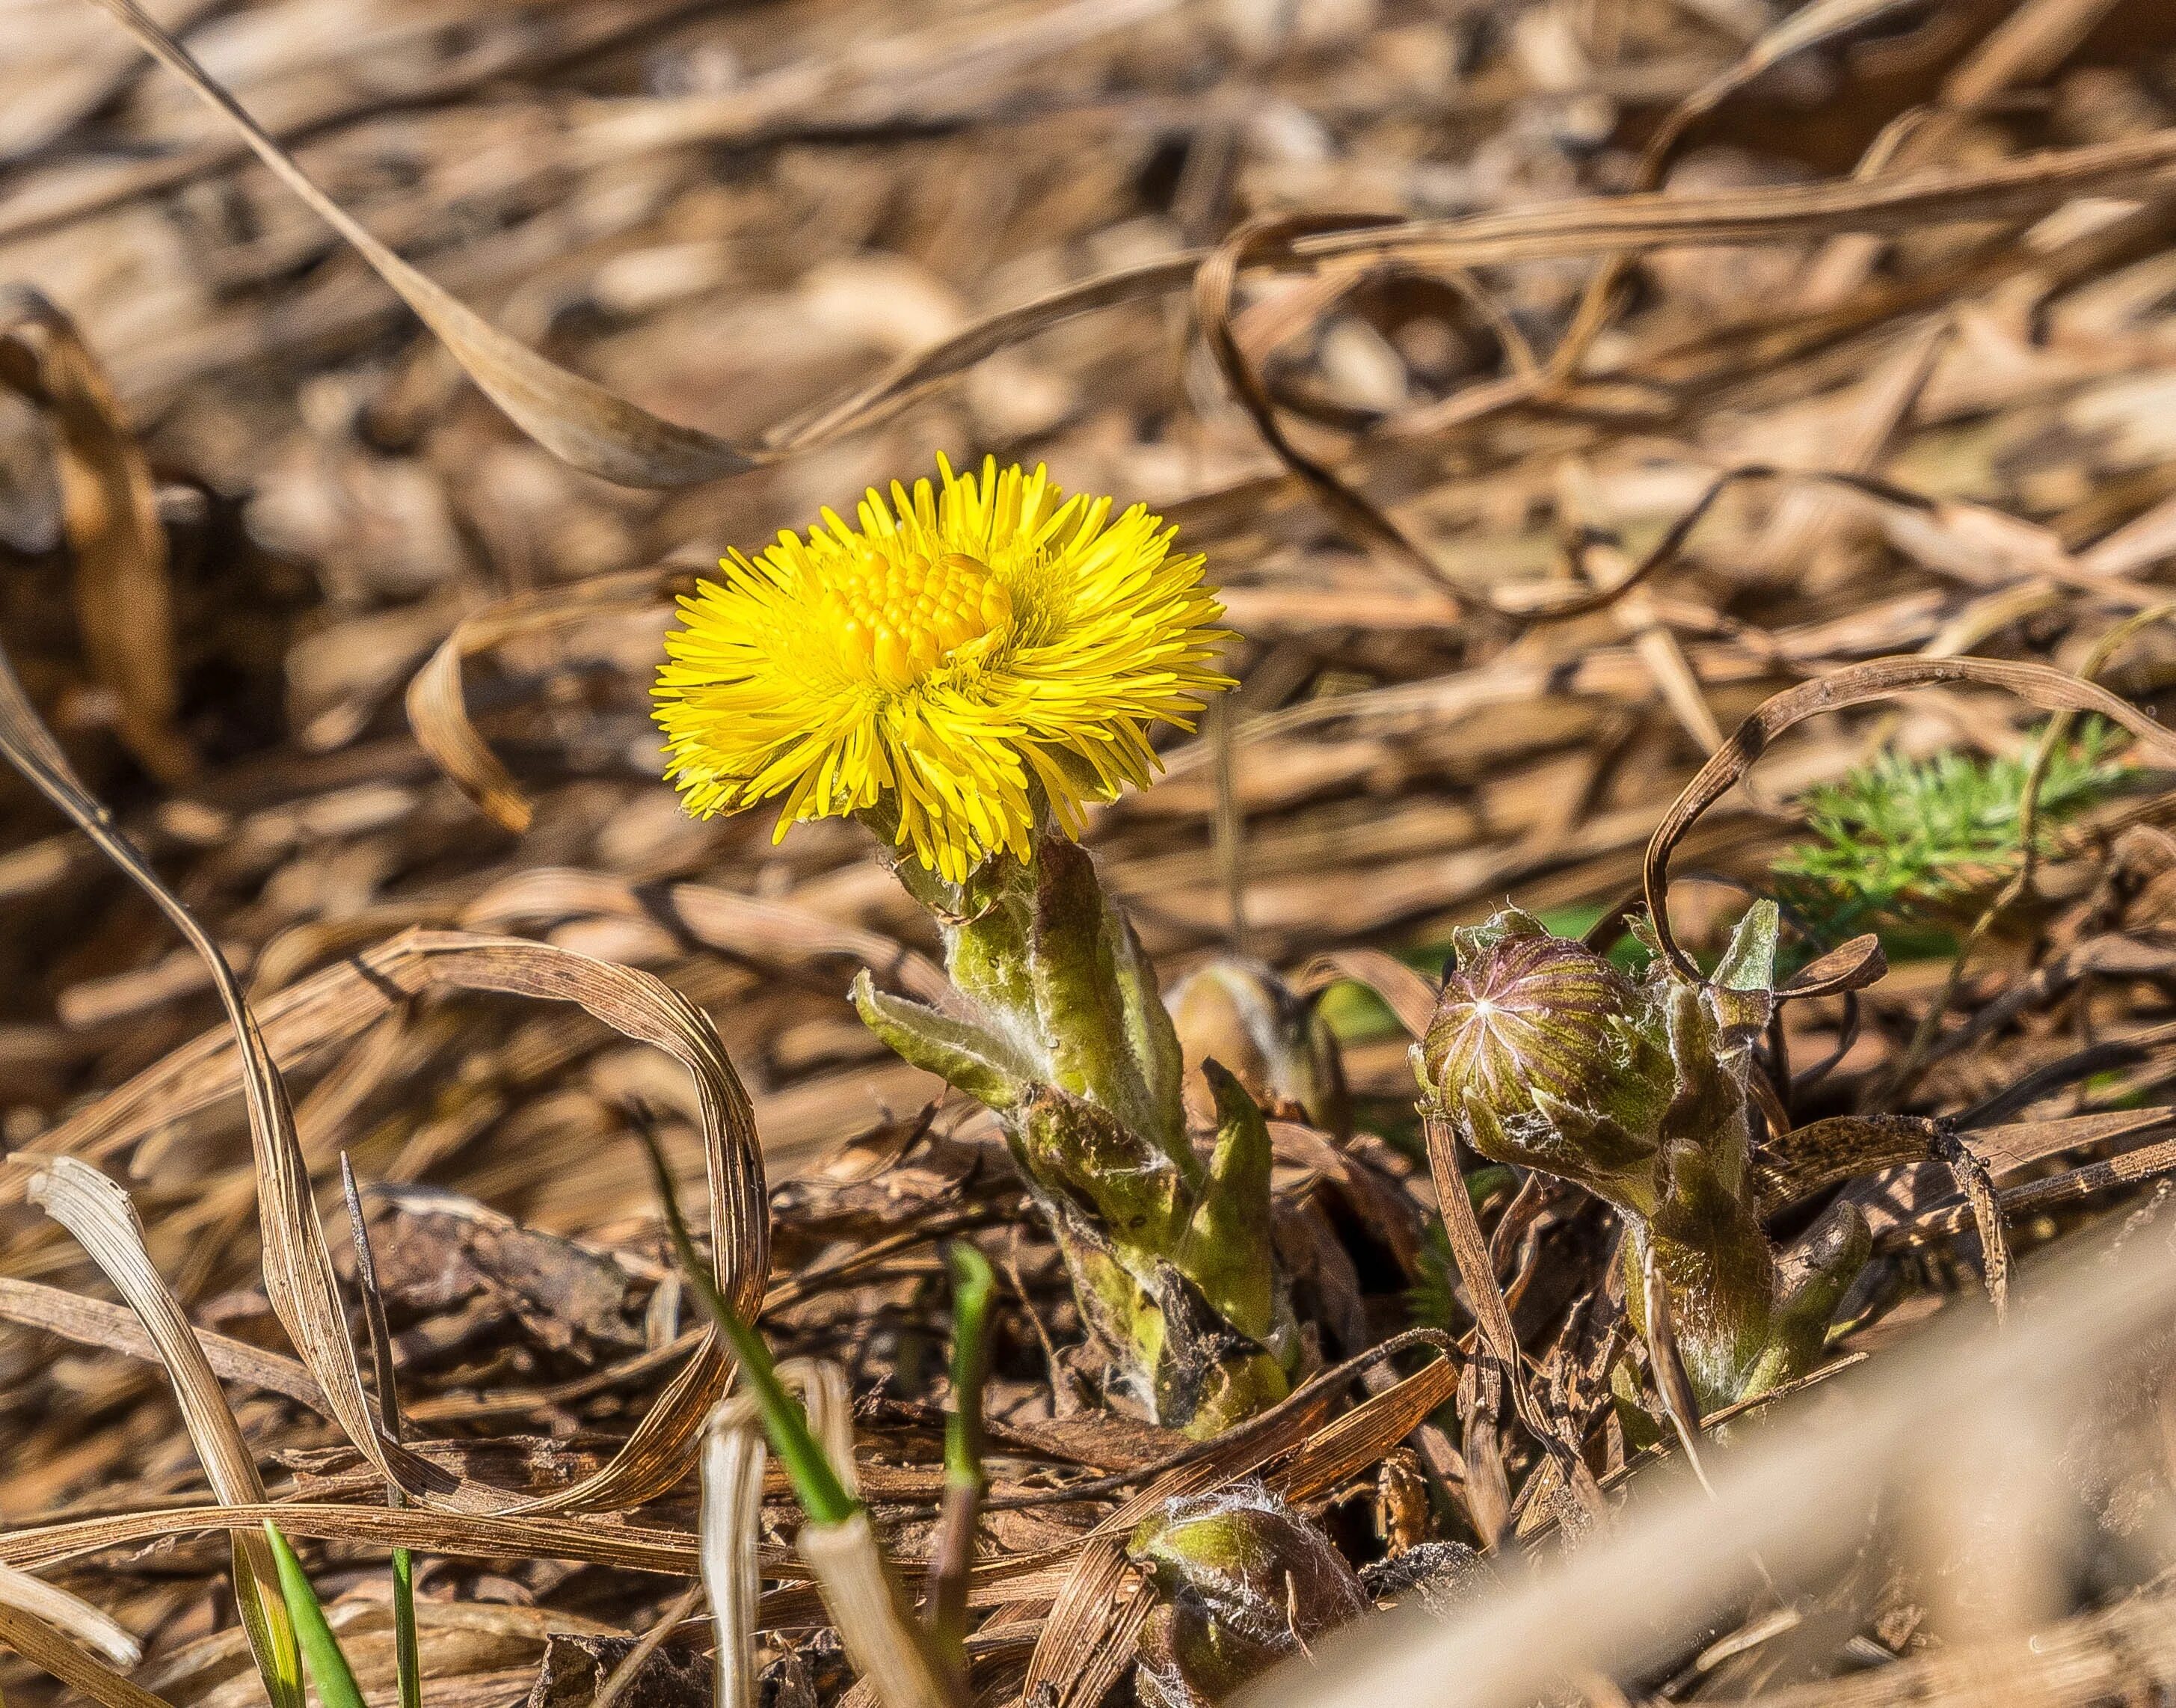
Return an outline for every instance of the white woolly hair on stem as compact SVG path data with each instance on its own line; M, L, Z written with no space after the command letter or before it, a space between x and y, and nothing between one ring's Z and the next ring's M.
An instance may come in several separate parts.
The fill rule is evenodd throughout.
M1989 1310L1956 1304L1939 1327L1827 1384L1708 1460L1712 1493L1684 1477L1642 1479L1618 1523L1578 1548L1504 1563L1499 1588L1443 1621L1412 1605L1360 1621L1318 1646L1314 1663L1287 1663L1237 1700L1246 1708L1379 1708L1383 1703L1427 1702L1433 1708L1508 1708L1549 1695L1589 1673L1624 1678L1667 1663L1703 1624L1741 1601L1755 1586L1758 1559L1789 1595L1819 1580L1865 1545L1868 1526L2009 1418L2034 1434L2088 1422L2119 1378L2169 1356L2166 1327L2176 1303L2176 1232L2164 1223L2113 1250L2090 1250L2034 1266L2005 1330L1993 1333ZM1980 1544L1960 1531L1977 1513L1954 1507L1912 1517L1947 1528L1949 1553ZM2037 1662L2016 1628L1999 1651L2010 1658L2014 1700ZM2002 1466L2004 1477L2064 1475L2057 1455ZM2029 1618L2032 1586L2020 1580L2007 1597ZM2153 1540L2176 1552L2176 1524L2164 1520Z
M761 1585L759 1548L767 1450L752 1395L737 1391L719 1402L706 1421L702 1450L701 1570L711 1607L716 1645L715 1700L719 1708L754 1708L759 1696L754 1669L754 1643ZM854 1459L851 1392L842 1368L834 1362L797 1358L782 1362L775 1371L781 1384L801 1399L813 1434L848 1494L859 1497Z
M77 1240L140 1319L171 1380L189 1438L218 1501L226 1505L261 1505L267 1499L264 1484L202 1344L149 1255L140 1221L127 1193L107 1176L76 1157L24 1154L16 1161L32 1168L27 1196ZM252 1651L275 1708L302 1708L299 1647L286 1611L271 1549L261 1534L247 1529L234 1533L232 1552L235 1595Z

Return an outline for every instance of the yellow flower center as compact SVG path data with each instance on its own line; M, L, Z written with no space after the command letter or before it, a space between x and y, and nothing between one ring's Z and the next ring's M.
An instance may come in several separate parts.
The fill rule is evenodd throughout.
M845 656L863 665L873 682L889 691L902 691L917 684L960 647L1009 625L1014 614L1010 597L987 564L963 552L943 552L934 560L915 552L898 556L880 548L859 556L837 575L825 592Z

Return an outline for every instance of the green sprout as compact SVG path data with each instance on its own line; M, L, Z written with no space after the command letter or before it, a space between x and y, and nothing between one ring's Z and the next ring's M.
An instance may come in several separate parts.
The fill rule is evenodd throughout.
M995 1278L982 1251L964 1240L950 1243L945 1253L953 1282L953 1344L950 1401L946 1420L944 1497L933 1538L926 1618L932 1641L958 1680L966 1678L966 1591L980 1504L987 1482L983 1466L983 1395L989 1368L988 1318Z
M1986 758L1951 750L1918 760L1890 750L1805 795L1808 838L1786 851L1774 866L1780 898L1820 943L1832 944L1875 930L1905 943L1948 933L1956 903L2008 879L2021 861L2021 809L2031 761L2026 757ZM2129 769L2109 754L2117 733L2104 720L2084 719L2074 740L2054 748L2039 790L2037 855L2055 851L2063 824L2120 789Z
M843 1525L861 1509L861 1503L848 1493L809 1426L805 1411L782 1386L767 1346L752 1326L743 1320L721 1293L695 1249L681 1211L662 1150L647 1120L638 1118L634 1124L650 1163L665 1214L670 1238L683 1273L739 1361L766 1435L809 1520L821 1526Z
M948 1483L981 1489L986 1482L982 1461L984 1436L982 1398L990 1365L987 1323L995 1281L990 1265L981 1251L964 1240L949 1245L946 1254L954 1286L954 1342L951 1371L953 1401L946 1419L945 1471Z
M283 1534L269 1518L263 1526L275 1557L283 1596L312 1680L323 1708L365 1708L363 1698L341 1645L296 1555Z

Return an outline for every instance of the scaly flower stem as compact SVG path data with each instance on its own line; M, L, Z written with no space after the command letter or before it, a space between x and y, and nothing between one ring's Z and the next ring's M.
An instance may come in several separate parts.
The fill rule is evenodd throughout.
M1222 610L1200 555L1175 552L1174 531L1142 507L1062 492L1042 468L957 472L940 457L938 480L868 492L851 521L827 509L805 534L784 533L754 558L735 552L683 605L655 690L671 776L698 816L776 802L780 832L805 819L857 816L880 836L903 883L941 925L959 1001L929 1009L857 985L863 1019L902 1055L996 1111L1064 1255L1084 1315L1123 1379L1167 1422L1205 1434L1284 1395L1298 1345L1270 1246L1267 1136L1259 1109L1221 1099L1216 1160L1205 1168L1185 1126L1179 1044L1140 944L1074 843L1091 806L1147 783L1159 764L1151 731L1163 721L1189 729L1211 696L1235 684L1217 669Z
M855 998L866 1021L903 1057L935 1072L1000 1114L1013 1151L1053 1231L1085 1320L1125 1379L1166 1422L1205 1436L1284 1396L1297 1341L1270 1237L1269 1137L1259 1111L1235 1084L1219 1090L1217 1145L1205 1165L1187 1133L1180 1046L1151 966L1129 923L1104 894L1090 855L1046 828L1027 862L997 855L957 885L901 860L901 878L938 922L960 1004L944 1014L857 983Z

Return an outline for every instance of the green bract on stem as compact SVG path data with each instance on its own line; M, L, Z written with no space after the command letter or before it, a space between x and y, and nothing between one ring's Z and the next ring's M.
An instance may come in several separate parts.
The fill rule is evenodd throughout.
M1869 1254L1869 1232L1855 1206L1841 1202L1780 1259L1764 1227L1751 1159L1757 1097L1753 1046L1771 1019L1778 911L1764 900L1747 913L1711 978L1698 982L1677 973L1664 956L1640 979L1515 909L1455 934L1456 959L1415 1063L1426 1101L1482 1156L1571 1179L1613 1205L1625 1220L1628 1308L1636 1328L1647 1334L1651 1276L1669 1313L1668 1331L1703 1411L1765 1392L1807 1371L1819 1357L1834 1309Z
M1046 827L1026 861L1000 853L956 885L905 859L896 870L941 927L956 999L940 1009L879 991L865 973L852 992L863 1020L896 1052L998 1113L1015 1156L1053 1231L1086 1323L1123 1381L1164 1423L1205 1436L1284 1396L1297 1363L1298 1339L1271 1242L1269 1134L1260 1109L1231 1076L1212 1068L1216 1137L1205 1158L1188 1134L1181 1044L1134 929L1103 892L1090 855Z

